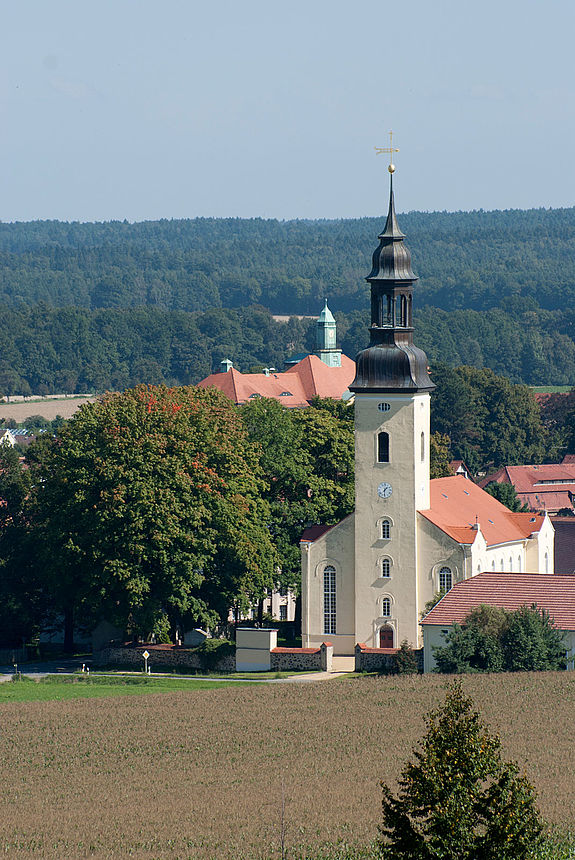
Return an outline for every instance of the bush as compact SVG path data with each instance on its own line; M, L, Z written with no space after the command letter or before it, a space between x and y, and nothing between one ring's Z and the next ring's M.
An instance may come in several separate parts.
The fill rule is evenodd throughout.
M403 640L397 653L396 658L397 674L419 674L419 664L416 656L411 646L407 640Z
M226 657L235 654L235 645L228 640L220 639L207 639L194 651L200 658L203 671L207 672L216 670L220 661Z
M437 672L450 673L557 670L566 668L563 634L555 628L549 614L536 606L523 607L516 611L508 612L501 608L481 604L470 612L461 625L454 624L452 629L446 636L446 646L433 648Z
M415 755L415 762L406 764L399 782L399 792L396 797L383 782L383 821L380 845L381 857L397 860L450 860L520 860L531 857L542 842L542 826L535 804L535 790L514 764L501 761L499 737L489 734L469 698L465 697L459 684L454 684L449 691L444 705L426 717L428 731Z

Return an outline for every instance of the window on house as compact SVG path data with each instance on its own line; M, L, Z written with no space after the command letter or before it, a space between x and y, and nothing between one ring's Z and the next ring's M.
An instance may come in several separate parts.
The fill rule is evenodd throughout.
M386 597L382 599L382 617L390 617L391 613L391 603L390 598Z
M287 621L287 605L283 604L281 604L279 608L279 613L280 621Z
M382 573L382 577L389 578L390 576L390 560L386 558L384 558L381 563Z
M389 435L386 431L381 431L378 435L378 462L383 463L389 462Z
M439 574L439 590L445 592L450 590L452 586L452 572L450 568L445 566L440 569Z
M336 569L331 565L327 565L324 569L324 634L336 634Z
M492 571L495 572L495 560L492 560Z
M386 519L382 521L381 526L381 538L385 540L389 540L390 538L391 525L390 521Z
M421 462L424 462L425 458L425 435L423 431L421 434L421 450L420 454L421 458Z
M545 573L548 573L549 571L549 557L547 552L546 552L544 557Z
M520 554L518 557L518 571L521 572L522 566L522 560Z
M504 570L504 561L505 560L501 559L500 566L500 571L503 572Z

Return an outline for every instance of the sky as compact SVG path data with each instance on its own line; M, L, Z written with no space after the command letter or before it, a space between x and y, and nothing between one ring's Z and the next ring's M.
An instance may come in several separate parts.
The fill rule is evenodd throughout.
M575 202L575 67L573 59L575 4L572 0L403 0L395 3L382 0L127 0L3 0L0 6L0 220L134 221L197 217L329 218L375 216L385 212L388 180L386 156L375 154L374 146L389 146L388 130L394 131L396 204L399 212L574 206Z

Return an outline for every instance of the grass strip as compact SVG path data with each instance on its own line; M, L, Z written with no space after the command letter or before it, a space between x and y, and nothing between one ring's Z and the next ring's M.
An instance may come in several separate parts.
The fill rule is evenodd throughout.
M0 684L0 703L34 701L63 700L163 693L168 693L181 690L192 691L234 686L246 686L239 682L223 681L215 683L211 681L190 679L161 679L141 677L108 677L68 675L50 675L37 680L23 676L17 680Z

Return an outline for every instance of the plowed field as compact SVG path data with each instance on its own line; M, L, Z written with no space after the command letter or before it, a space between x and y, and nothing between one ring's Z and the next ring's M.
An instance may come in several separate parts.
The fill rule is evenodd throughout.
M393 781L424 731L423 714L445 697L446 680L436 676L408 678L364 678L309 684L289 684L176 692L142 697L3 704L0 708L0 849L10 856L67 857L209 858L278 857L282 793L284 797L287 846L315 845L340 838L365 843L375 838L380 809L379 780ZM501 732L505 757L518 760L538 788L542 812L550 821L567 825L575 820L575 673L466 677L463 689L472 696L492 729Z

